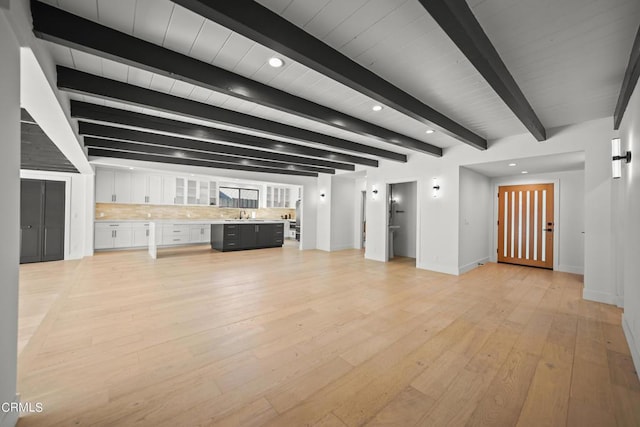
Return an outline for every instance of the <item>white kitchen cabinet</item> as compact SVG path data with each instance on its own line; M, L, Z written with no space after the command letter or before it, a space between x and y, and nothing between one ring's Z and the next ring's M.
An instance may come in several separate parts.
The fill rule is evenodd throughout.
M198 181L197 190L198 197L197 198L197 204L206 206L210 205L209 196L210 195L209 190L209 181L205 180Z
M131 203L131 174L128 172L98 168L96 172L96 183L95 187L96 191L96 202L101 203Z
M190 233L189 225L179 224L166 224L162 226L162 237L160 240L162 245L174 245L185 244L189 243Z
M132 246L132 228L130 223L111 222L107 223L95 223L94 244L94 249L103 249L126 248Z
M195 179L188 179L187 182L187 191L186 204L191 205L199 204L198 203L198 181Z
M172 176L162 176L162 204L168 204L172 205L176 203L176 178Z
M103 249L109 249L113 248L113 229L98 227L97 224L95 228L94 239L94 249L98 250Z
M132 227L133 240L132 247L148 247L149 241L149 226L146 222L145 224L134 224Z
M290 208L295 206L295 202L292 202L291 194L293 193L289 187L277 186L266 186L266 208Z
M187 192L186 183L186 179L178 176L175 180L175 204L180 205L184 205L186 200L186 190Z
M141 204L162 204L162 177L158 175L140 174L132 174L132 203Z
M211 226L208 224L197 224L195 225L190 225L189 242L192 243L206 243L210 241L210 232Z

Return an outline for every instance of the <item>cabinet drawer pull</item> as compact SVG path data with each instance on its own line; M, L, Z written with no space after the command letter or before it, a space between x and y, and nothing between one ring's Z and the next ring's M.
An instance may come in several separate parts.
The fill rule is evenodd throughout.
M181 241L181 239L173 239L174 242L179 241Z

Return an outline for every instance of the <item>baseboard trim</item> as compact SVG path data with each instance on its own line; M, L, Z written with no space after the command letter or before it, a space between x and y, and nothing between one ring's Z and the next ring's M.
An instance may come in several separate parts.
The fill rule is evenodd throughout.
M470 271L476 268L481 264L485 264L485 263L489 262L489 257L484 257L486 258L483 258L463 266L460 266L458 270L458 274L460 275Z
M19 412L0 412L0 427L15 427L18 421L19 417ZM12 403L20 403L20 397L17 393Z
M458 269L440 265L423 263L417 263L416 268L437 272L456 276L459 275Z
M627 320L627 318L623 313L622 318L622 325L624 334L631 352L632 358L638 378L640 379L640 349L637 342L635 340L632 332Z
M354 249L353 245L338 245L340 246L331 247L331 252L344 250L353 249Z
M559 265L557 269L557 271L571 273L575 274L584 275L584 267L565 265Z
M583 291L583 299L591 301L603 303L613 305L618 305L619 299L617 295L612 294L604 292L585 289Z

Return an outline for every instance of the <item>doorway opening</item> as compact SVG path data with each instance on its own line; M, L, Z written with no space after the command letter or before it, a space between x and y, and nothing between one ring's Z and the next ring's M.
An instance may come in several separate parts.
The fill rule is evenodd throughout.
M366 191L361 191L361 211L360 218L361 216L360 227L360 249L364 250L366 247Z
M388 199L387 203L388 209L388 260L396 262L406 262L415 265L416 259L417 223L417 181L410 182L389 184L388 189Z
M554 183L546 184L514 185L500 186L498 190L498 262L553 269L554 225Z

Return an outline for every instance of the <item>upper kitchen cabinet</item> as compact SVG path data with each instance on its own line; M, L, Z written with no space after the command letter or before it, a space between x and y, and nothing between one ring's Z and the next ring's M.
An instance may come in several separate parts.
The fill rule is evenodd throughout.
M96 189L95 194L96 202L101 203L131 203L132 191L131 192L132 182L131 173L123 171L104 169L99 168L96 172Z
M295 207L295 202L292 198L293 191L289 187L279 186L266 186L266 208L290 208Z
M141 204L159 204L163 203L163 188L162 177L159 175L154 175L138 173L134 173L132 176L132 203Z

